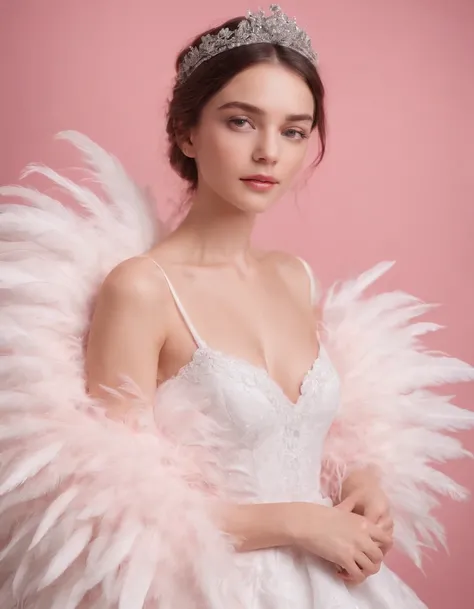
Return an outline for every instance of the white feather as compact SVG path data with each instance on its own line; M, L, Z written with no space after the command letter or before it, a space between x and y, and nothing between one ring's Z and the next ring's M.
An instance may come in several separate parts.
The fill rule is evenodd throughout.
M336 285L329 293L324 306L324 326L327 333L328 347L338 365L343 382L342 407L327 440L324 479L334 497L339 496L342 482L341 472L348 473L355 468L375 465L380 472L382 483L390 499L394 511L398 544L411 556L417 565L421 564L421 547L433 545L435 538L444 544L444 529L431 514L437 504L436 495L447 495L457 500L465 498L466 491L446 475L433 468L434 463L469 456L459 441L448 436L446 432L474 427L474 413L454 406L449 397L437 395L433 389L444 384L474 381L474 368L461 360L425 350L418 337L437 329L438 325L423 321L414 323L415 319L431 310L432 306L401 292L392 292L368 297L363 292L391 267L393 263L382 263L345 285Z
M123 586L120 594L119 605L119 609L140 609L144 606L153 578L157 563L156 553L154 550L159 542L153 534L145 532L137 542L125 569L125 574Z
M15 469L0 487L0 496L10 492L29 478L34 476L54 460L58 455L63 447L62 442L55 442L38 451L25 459L16 466Z
M39 589L40 591L54 582L69 568L84 550L92 538L93 532L93 527L90 523L80 526L69 539L64 539L64 544L55 555L51 561L45 574L40 581Z
M79 609L85 593L92 592L89 609L144 608L148 604L159 604L160 609L200 609L200 600L186 581L195 583L210 609L249 607L229 541L217 527L214 518L214 498L204 491L225 484L215 461L215 446L226 447L205 415L195 418L196 404L158 404L164 425L156 429L151 406L124 388L124 392L137 406L133 429L109 421L87 395L84 385L84 342L97 289L109 271L125 259L145 252L161 235L153 203L130 179L117 160L81 134L69 131L59 135L84 153L88 164L88 176L103 191L99 194L41 165L29 165L25 175L40 174L76 201L72 207L31 188L0 187L0 195L20 200L3 205L0 221L0 299L0 347L2 354L0 409L0 514L7 539L0 555L2 578L0 607L8 609L18 606L39 609ZM432 307L398 291L365 299L362 294L394 264L383 262L354 280L329 290L324 317L329 343L340 356L343 404L326 452L327 474L334 486L357 460L358 464L377 464L384 472L383 482L395 508L398 542L419 563L420 549L444 538L443 530L432 514L440 494L463 497L463 488L433 468L433 462L465 455L460 443L444 435L445 431L470 427L474 418L427 388L443 382L473 378L467 364L420 350L419 337L438 328L427 322L413 322ZM199 447L200 459L197 463L195 447Z
M70 487L48 506L31 542L28 550L32 550L44 537L55 524L79 493L78 487Z

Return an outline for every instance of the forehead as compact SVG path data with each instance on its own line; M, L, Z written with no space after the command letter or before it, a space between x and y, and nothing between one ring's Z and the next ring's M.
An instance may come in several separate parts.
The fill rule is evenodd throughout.
M231 79L214 97L211 104L214 108L232 101L237 101L255 105L268 113L279 112L285 114L314 113L314 100L310 90L303 78L290 69L278 63L260 63L241 72Z

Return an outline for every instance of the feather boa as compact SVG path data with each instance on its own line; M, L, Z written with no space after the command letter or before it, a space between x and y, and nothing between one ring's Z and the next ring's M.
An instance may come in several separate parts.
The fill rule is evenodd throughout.
M83 154L93 177L102 186L103 197L43 166L30 166L24 174L41 173L75 200L76 206L65 206L51 196L23 186L1 187L0 195L22 201L3 203L0 230L2 269L0 335L2 357L0 407L0 537L0 606L5 609L16 607L43 609L107 608L136 609L157 606L161 609L246 606L233 557L232 543L217 528L212 516L215 502L219 497L220 473L213 459L213 447L220 440L208 420L190 405L182 405L178 396L162 409L164 421L153 421L147 408L138 408L134 421L111 422L84 392L83 347L95 295L106 274L122 260L145 252L160 235L154 231L158 225L150 200L133 184L117 161L85 136L68 131L60 136L74 144ZM465 491L431 465L466 454L459 442L444 432L473 426L474 415L451 404L450 400L429 390L437 385L474 379L474 369L459 360L424 351L418 337L437 328L434 324L413 321L430 308L407 294L396 292L366 298L363 293L391 264L381 264L354 280L330 289L324 303L325 341L342 378L341 408L327 439L323 477L327 492L337 496L344 473L366 465L375 465L394 509L398 543L419 563L421 547L443 539L442 527L431 515L439 493L461 498Z

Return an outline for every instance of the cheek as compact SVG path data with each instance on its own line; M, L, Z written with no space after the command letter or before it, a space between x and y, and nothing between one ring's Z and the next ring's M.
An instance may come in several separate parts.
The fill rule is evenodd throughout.
M206 131L205 137L200 138L196 150L197 160L202 166L207 165L211 165L215 168L217 166L224 166L230 163L227 158L237 156L238 144L238 138L232 137L234 134L224 127L220 125L216 125Z
M282 165L287 178L290 179L296 175L303 167L308 147L307 141L305 140L301 142L288 142L284 147L284 152L282 155Z
M221 127L215 134L214 143L216 151L221 155L227 158L232 158L234 163L237 159L241 158L249 146L250 142L249 134L237 133L226 127Z
M225 198L232 197L233 185L235 181L235 177L241 173L239 168L242 166L243 151L235 135L224 129L215 129L206 132L206 137L202 139L197 143L196 150L196 160L201 180L205 183L213 190Z

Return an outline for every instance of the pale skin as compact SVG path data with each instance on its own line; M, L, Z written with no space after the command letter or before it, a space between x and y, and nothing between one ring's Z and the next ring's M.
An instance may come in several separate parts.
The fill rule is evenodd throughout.
M300 261L285 253L256 251L251 245L251 234L257 216L268 209L288 189L304 166L315 104L308 86L298 75L276 62L255 65L237 75L205 105L198 126L179 143L184 153L197 161L199 180L189 213L179 228L146 254L164 267L200 335L214 348L265 369L294 404L298 398L301 380L319 352L316 329L318 312L311 307L308 277ZM196 346L175 305L167 284L159 269L147 258L133 258L122 263L111 272L101 288L92 321L86 357L87 385L91 394L105 399L102 386L117 388L123 375L130 376L151 403L158 385L166 381L191 359ZM220 527L235 539L236 550L241 552L281 546L293 546L334 563L338 576L357 584L378 571L392 540L393 526L386 497L379 486L375 471L363 470L350 475L344 482L341 502L336 508L307 503L223 505L216 515ZM272 175L279 183L267 192L257 192L240 179L253 174ZM119 417L126 406L107 395L105 402L110 416Z

